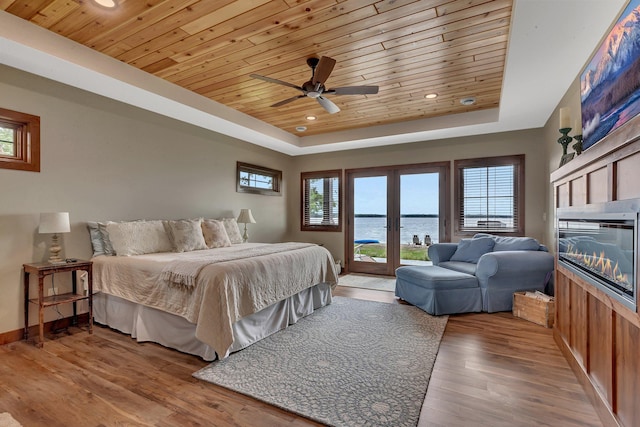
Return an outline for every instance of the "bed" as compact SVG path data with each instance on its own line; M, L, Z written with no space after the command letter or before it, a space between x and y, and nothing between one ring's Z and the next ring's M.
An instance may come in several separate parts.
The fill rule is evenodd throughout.
M272 244L256 243L241 243L220 247L178 252L156 252L115 256L94 252L93 263L94 298L93 311L95 321L128 334L139 341L150 341L210 360L222 358L296 322L319 308L331 303L331 292L338 282L333 257L325 248L314 244L289 242Z

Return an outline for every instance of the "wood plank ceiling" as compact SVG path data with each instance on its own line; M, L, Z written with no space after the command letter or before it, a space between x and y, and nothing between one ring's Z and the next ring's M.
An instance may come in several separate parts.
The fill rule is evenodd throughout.
M90 0L0 0L0 9L138 68L287 131L302 136L433 117L497 107L499 103L513 0L164 0L118 0L116 9L101 8ZM330 56L338 61L326 84L327 88L361 85L378 85L380 89L377 95L326 95L342 110L330 116L314 99L304 98L276 108L269 105L299 94L295 89L250 78L254 73L301 85L312 76L306 58ZM475 96L476 104L463 106L459 100ZM428 93L438 93L437 99L424 99ZM307 126L303 135L295 129L299 126ZM305 120L308 115L317 116L315 121Z

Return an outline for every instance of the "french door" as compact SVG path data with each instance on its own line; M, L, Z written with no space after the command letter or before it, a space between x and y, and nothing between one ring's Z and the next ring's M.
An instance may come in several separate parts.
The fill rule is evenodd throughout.
M440 241L449 241L447 222L449 206L449 162L346 170L346 246L347 271L387 275L394 275L395 269L402 265L428 265L426 254L428 244Z

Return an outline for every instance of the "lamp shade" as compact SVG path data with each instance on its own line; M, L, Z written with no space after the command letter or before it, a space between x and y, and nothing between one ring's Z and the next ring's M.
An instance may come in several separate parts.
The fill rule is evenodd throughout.
M69 212L59 212L57 213L41 213L40 216L39 233L43 234L46 233L61 233L70 232Z
M256 223L256 222L253 216L252 217L251 209L241 209L240 213L237 219L237 222L245 224L250 223Z

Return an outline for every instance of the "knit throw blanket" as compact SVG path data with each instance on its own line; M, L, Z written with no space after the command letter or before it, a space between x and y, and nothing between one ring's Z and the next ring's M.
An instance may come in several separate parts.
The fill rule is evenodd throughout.
M193 289L196 283L196 279L201 270L205 267L211 264L273 254L313 246L317 246L315 244L291 242L286 242L248 248L239 248L235 251L219 251L215 250L195 251L186 253L184 258L178 259L168 262L161 272L160 279L171 286L181 287L187 289Z

